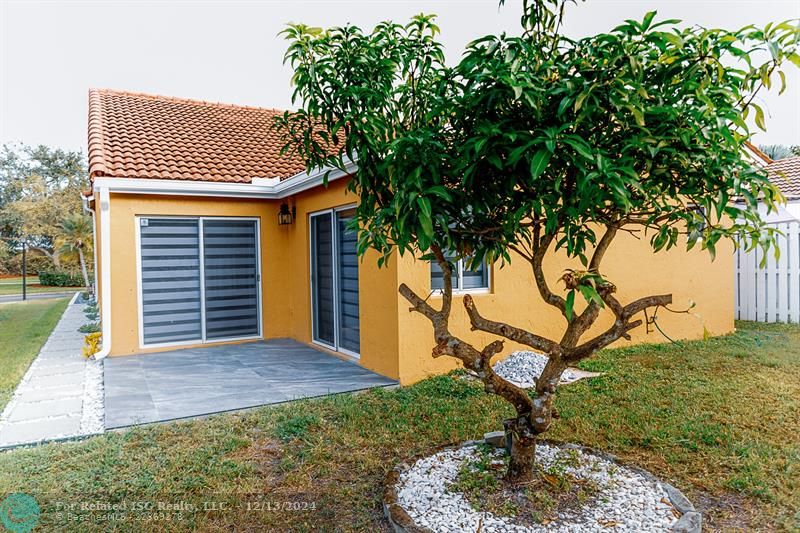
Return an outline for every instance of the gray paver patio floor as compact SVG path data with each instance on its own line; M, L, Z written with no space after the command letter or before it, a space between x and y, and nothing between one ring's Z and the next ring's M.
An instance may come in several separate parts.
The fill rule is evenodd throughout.
M356 364L342 360L290 339L275 339L262 342L178 350L151 354L105 358L105 425L107 429L209 414L329 394L396 385L397 382L370 371Z

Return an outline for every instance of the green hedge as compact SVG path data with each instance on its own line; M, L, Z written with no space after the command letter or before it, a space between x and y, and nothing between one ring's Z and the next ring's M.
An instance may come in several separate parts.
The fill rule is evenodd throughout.
M83 281L80 275L76 275L68 272L50 271L40 271L38 275L41 285L46 286L71 287L83 286Z

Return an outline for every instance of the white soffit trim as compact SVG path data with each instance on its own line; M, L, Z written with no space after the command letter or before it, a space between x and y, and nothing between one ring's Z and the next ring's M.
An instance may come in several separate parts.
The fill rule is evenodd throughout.
M93 184L94 192L105 190L114 193L201 196L271 199L282 199L323 184L325 175L329 171L328 181L333 181L349 175L357 168L356 163L351 161L346 164L346 171L326 168L311 174L303 172L281 181L274 182L274 178L253 178L253 183L240 183L134 178L96 177Z

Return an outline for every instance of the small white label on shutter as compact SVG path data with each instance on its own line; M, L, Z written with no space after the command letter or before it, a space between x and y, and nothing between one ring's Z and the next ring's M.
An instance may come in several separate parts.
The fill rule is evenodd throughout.
M140 220L140 224L142 227L146 227L149 225L149 221L148 218L141 218Z

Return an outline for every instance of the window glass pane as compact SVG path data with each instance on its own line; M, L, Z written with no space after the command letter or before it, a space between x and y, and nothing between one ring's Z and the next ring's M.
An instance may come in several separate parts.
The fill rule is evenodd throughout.
M463 273L462 288L465 289L488 288L488 270L484 260L478 267L472 270L468 269L466 264L464 264Z
M335 346L334 289L333 246L332 222L330 213L311 217L312 258L312 282L314 311L313 326L313 339Z
M198 220L163 218L141 218L140 223L142 308L143 312L143 339L145 344L153 344L183 341L198 341L202 339L199 239Z
M439 290L443 289L443 273L437 261L431 261L431 290ZM454 269L451 281L451 285L453 289L457 289L458 287L457 265L454 265Z
M254 336L259 335L258 282L258 262L257 229L255 220L205 219L202 224L204 256L206 338L210 340Z
M338 306L339 346L355 353L359 353L360 347L359 298L358 262L357 249L357 232L350 230L347 226L352 218L340 213L337 217L338 243L338 287L339 295Z

